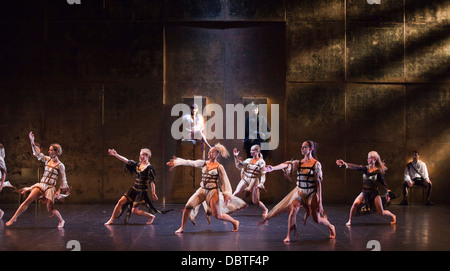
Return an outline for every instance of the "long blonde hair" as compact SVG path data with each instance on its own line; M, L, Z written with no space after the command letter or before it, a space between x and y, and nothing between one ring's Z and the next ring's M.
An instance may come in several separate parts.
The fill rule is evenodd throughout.
M377 159L375 163L375 165L380 171L380 172L384 174L386 172L388 168L386 167L384 163L381 159L380 155L375 151L370 151L368 154L369 156L373 156Z
M214 147L219 153L223 158L225 158L229 157L229 153L227 149L222 144L218 143L214 145Z

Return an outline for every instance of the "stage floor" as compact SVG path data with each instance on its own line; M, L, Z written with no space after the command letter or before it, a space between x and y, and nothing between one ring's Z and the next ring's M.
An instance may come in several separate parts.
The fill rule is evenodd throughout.
M211 218L211 224L208 225L204 212L200 210L195 227L188 221L183 234L174 234L180 225L183 205L156 205L161 209L175 209L164 215L158 214L152 225L145 225L145 218L132 215L129 223L125 225L123 216L115 221L114 225L107 226L103 225L109 218L115 204L97 204L87 205L61 203L56 206L66 221L64 229L57 229L57 218L49 218L44 205L30 205L29 209L10 228L5 225L17 208L19 204L4 204L0 205L5 214L0 223L0 251L65 251L73 249L70 240L75 240L82 251L139 251L143 250L156 251L299 251L368 251L368 241L374 240L379 243L379 248L384 251L415 251L450 250L450 210L447 205L427 206L417 204L407 206L391 205L388 209L397 216L397 225L391 225L387 219L377 214L355 216L352 227L345 226L350 209L350 205L324 205L329 221L336 226L336 239L329 239L329 230L324 226L315 224L310 217L304 226L302 222L304 211L300 211L297 219L299 235L299 240L294 237L290 243L283 243L287 230L287 212L272 219L265 225L256 225L261 219L261 210L252 205L232 215L240 222L240 231L233 233L231 224Z

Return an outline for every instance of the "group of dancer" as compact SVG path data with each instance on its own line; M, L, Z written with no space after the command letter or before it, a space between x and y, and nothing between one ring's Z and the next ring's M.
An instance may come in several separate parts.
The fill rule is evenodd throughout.
M289 212L287 237L283 240L288 243L293 232L298 238L296 218L298 212L301 207L305 208L304 224L310 215L315 222L329 228L331 238L335 238L336 234L335 228L328 219L323 207L322 192L323 173L321 163L316 159L317 144L309 139L301 144L302 159L287 161L276 166L266 165L258 145L251 146L251 157L244 160L239 156L239 151L235 148L233 152L236 167L241 173L241 178L234 193L224 167L219 161L219 157L227 158L230 154L222 144L218 143L209 149L207 159L189 160L175 157L166 163L170 171L179 166L190 166L202 169L202 176L200 186L187 202L183 210L180 228L174 232L178 234L184 232L185 225L189 218L195 225L195 219L201 204L205 212L209 223L211 214L216 219L232 223L234 233L239 230L239 221L233 218L230 214L247 206L243 199L250 194L252 203L263 210L262 214L263 220L259 223L264 223L283 212ZM59 220L58 227L64 227L65 222L59 211L54 208L55 201L60 200L70 194L70 189L67 182L64 164L58 159L63 150L59 144L51 144L48 151L48 156L41 153L39 145L34 142L34 134L30 131L29 136L33 154L45 166L43 176L39 183L16 191L22 194L30 192L27 198L19 207L13 216L5 225L10 227L35 199L40 199L45 203L50 214ZM118 154L114 149L109 149L108 154L125 163L125 167L128 171L136 176L133 184L130 188L118 201L109 220L104 225L110 225L126 210L128 219L131 214L147 217L150 225L155 218L155 213L163 214L171 210L159 211L151 202L158 200L155 190L156 173L149 160L151 156L151 151L145 148L140 150L139 163ZM347 226L351 226L353 217L359 205L364 204L377 210L379 214L390 218L392 224L396 222L396 216L389 211L384 209L378 188L378 182L388 191L384 176L386 168L377 152L371 151L368 155L367 162L365 166L348 163L340 159L336 161L337 165L344 168L356 170L363 172L363 185L362 192L357 196L352 205ZM270 211L260 199L260 191L265 191L266 174L277 170L282 170L288 179L296 170L297 186ZM5 179L6 173L6 166L4 162L4 147L0 146L1 188L10 185ZM147 206L149 213L139 209L141 205ZM148 195L149 188L151 192L151 200ZM0 210L0 217L4 212Z

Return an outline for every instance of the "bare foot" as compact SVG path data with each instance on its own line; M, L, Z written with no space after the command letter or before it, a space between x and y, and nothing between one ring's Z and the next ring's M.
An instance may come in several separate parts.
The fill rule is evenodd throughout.
M65 224L65 221L63 220L61 220L58 225L58 228L63 228Z
M236 220L236 223L233 223L233 228L232 232L237 232L239 228L239 221Z
M346 226L351 226L351 221L349 220L346 224Z
M111 220L109 220L105 223L103 224L105 225L109 225L113 224L113 220L109 219Z
M12 219L5 223L6 226L10 226L17 221L14 219L14 220Z
M262 217L266 217L268 212L268 210L266 207L262 215Z
M290 238L288 235L283 241L287 243L290 242Z
M396 217L394 214L392 218L391 224L395 224L396 222Z
M330 230L330 239L335 239L336 235L335 228L332 224Z
M155 218L155 216L152 216L152 218L151 216L146 224L148 225L152 224Z
M183 233L184 231L183 227L181 227L176 231L175 230L176 235L178 233Z

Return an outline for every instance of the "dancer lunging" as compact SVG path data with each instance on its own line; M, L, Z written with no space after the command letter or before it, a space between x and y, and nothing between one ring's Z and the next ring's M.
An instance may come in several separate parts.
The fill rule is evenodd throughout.
M368 165L357 165L345 162L341 159L336 160L336 164L341 167L348 169L357 170L363 172L363 186L362 191L355 199L351 208L348 221L345 225L351 226L353 217L356 213L358 208L361 203L365 204L367 209L374 209L374 206L380 215L389 217L391 220L391 224L396 224L396 216L389 211L383 209L382 200L378 190L378 183L380 183L386 191L387 196L389 192L384 176L384 174L387 168L381 160L380 155L375 151L370 151L367 158Z
M276 166L266 166L266 172L270 172L274 170L286 170L287 175L290 175L293 171L297 170L297 186L279 203L270 211L263 221L264 222L284 211L289 211L288 226L288 231L284 242L291 242L290 236L293 231L298 238L297 230L296 217L300 207L304 207L306 211L304 219L304 224L309 216L313 217L314 222L327 226L330 232L330 238L335 238L335 227L329 222L323 209L322 200L322 185L323 175L321 163L317 160L316 153L317 144L310 139L302 143L301 152L304 157L300 160L288 161Z
M174 167L182 165L202 168L202 180L198 189L191 197L188 201L183 210L181 226L175 233L180 233L184 232L185 224L190 216L192 221L194 221L196 210L202 202L205 208L208 216L210 213L217 219L229 222L233 225L233 232L238 230L239 226L239 222L227 214L242 208L247 204L239 198L232 196L232 189L228 177L224 168L217 160L219 156L226 158L229 154L225 147L219 143L210 149L208 153L208 160L187 160L175 157L166 163L172 171Z
M104 224L107 225L113 224L115 218L120 216L124 210L128 209L126 220L127 221L132 213L139 216L143 216L148 218L147 225L152 224L156 216L152 214L139 209L142 204L144 204L151 210L158 213L165 213L166 211L161 212L154 207L148 196L148 186L150 185L153 200L159 200L155 192L155 184L156 174L154 169L148 160L151 156L151 151L146 148L140 150L139 163L128 159L120 155L113 149L108 150L109 155L113 156L126 164L125 167L130 173L136 174L135 181L128 191L121 197L117 203L109 220Z

